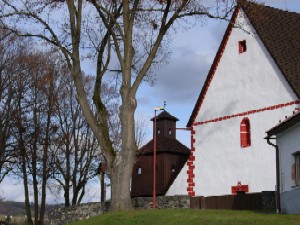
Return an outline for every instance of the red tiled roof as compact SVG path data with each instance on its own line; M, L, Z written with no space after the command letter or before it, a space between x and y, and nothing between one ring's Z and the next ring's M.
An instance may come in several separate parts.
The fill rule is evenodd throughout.
M299 42L300 34L300 14L298 13L285 11L270 7L247 2L242 8L262 41L290 85L298 97L300 96L300 40Z
M240 6L236 8L231 20L225 33L222 41L206 80L186 127L191 127L197 115L217 66L227 42L234 24L240 7L241 7L249 19L254 28L278 66L284 76L297 96L300 97L300 43L299 39L300 35L300 14L297 13L284 11L270 7L252 3L242 0Z
M157 144L156 151L159 152L175 153L185 155L189 155L190 153L190 149L186 146L181 143L176 139L164 138L165 137L160 137L158 138L157 139ZM153 153L154 141L153 139L150 141L139 150L138 154L141 155Z

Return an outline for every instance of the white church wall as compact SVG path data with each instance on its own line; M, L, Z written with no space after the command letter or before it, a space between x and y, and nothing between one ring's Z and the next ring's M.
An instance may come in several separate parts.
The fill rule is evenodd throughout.
M218 117L234 114L254 109L258 109L277 104L286 103L296 98L296 96L290 87L276 64L257 35L252 27L248 25L250 21L243 17L243 13L239 13L237 21L238 24L243 24L243 30L238 28L233 29L215 74L206 94L204 102L198 115L196 121L204 121ZM244 53L239 53L238 48L238 41L246 40L248 50ZM244 30L250 32L250 34L246 33Z
M173 183L170 187L166 194L166 196L184 195L187 195L187 179L188 177L186 172L187 170L187 165L185 164L181 171L178 175L176 179L175 179Z
M237 24L243 24L243 29L233 28L223 54L195 121L198 125L194 126L195 152L194 186L195 195L205 196L231 194L231 186L236 185L240 182L249 186L249 192L270 191L275 191L275 151L264 139L266 131L286 115L290 115L297 105L292 105L250 114L245 116L239 116L221 121L208 123L200 125L199 123L217 118L260 109L297 100L296 96L290 87L276 64L257 35L247 19L243 15L243 11L238 14ZM187 194L187 171L185 166L168 191L167 195ZM251 128L251 146L243 149L240 145L240 123L244 117L249 117ZM239 54L238 42L246 39L247 51ZM249 35L245 30L250 32Z
M205 196L231 194L231 186L237 185L237 181L249 186L249 192L274 191L276 182L275 169L275 151L264 139L267 130L295 109L295 104L283 108L254 113L246 116L250 119L251 131L251 146L244 148L240 147L240 124L244 116L240 116L222 121L195 126L195 158L195 194ZM237 23L243 24L243 30L236 28L233 29L222 57L195 122L201 122L216 118L264 108L275 105L287 103L297 99L282 74L252 27L247 25L248 21L241 12L238 16ZM247 51L240 54L238 50L238 42L246 39ZM250 36L244 30L250 31Z

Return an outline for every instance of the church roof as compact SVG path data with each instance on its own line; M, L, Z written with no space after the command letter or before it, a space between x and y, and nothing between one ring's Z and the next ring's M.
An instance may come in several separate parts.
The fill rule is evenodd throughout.
M300 94L300 44L299 40L300 34L300 14L298 13L285 11L270 7L252 3L246 3L243 7L243 9L260 38L290 85L299 98Z
M186 127L190 127L193 123L199 111L210 83L213 77L231 32L236 20L240 8L242 8L248 18L262 41L272 57L296 95L300 98L300 44L299 40L300 34L300 14L281 10L267 6L249 2L244 0L240 0L239 4L234 12L231 20L223 37L222 41L202 89L195 106Z
M163 110L160 114L156 116L156 120L158 121L163 120L167 120L176 121L174 122L179 121L179 119L173 116L165 110ZM151 120L152 121L154 120L154 116Z
M157 145L156 149L157 153L163 153L161 152L168 153L174 153L184 155L189 155L190 153L190 149L186 146L184 145L176 139L167 138L163 137L157 137ZM153 139L150 141L140 149L138 154L140 155L149 154L153 154L154 141Z

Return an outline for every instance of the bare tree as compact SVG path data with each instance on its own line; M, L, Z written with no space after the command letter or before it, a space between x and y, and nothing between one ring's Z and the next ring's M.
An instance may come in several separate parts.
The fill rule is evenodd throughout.
M12 126L12 117L14 97L14 78L13 74L14 68L14 61L17 56L20 43L16 37L8 35L5 31L3 34L0 30L0 56L1 54L0 63L0 126L0 184L5 177L12 169L15 162L15 157L13 146L13 142L11 130Z
M29 53L27 48L20 52L17 60L14 66L18 68L14 75L16 78L15 104L14 117L13 119L14 123L13 129L14 137L17 142L16 148L19 156L19 164L18 168L22 175L25 197L25 203L27 215L27 220L28 224L37 224L43 224L46 201L46 187L50 172L49 156L50 146L55 136L55 111L54 104L56 100L55 82L58 71L52 54L48 53ZM29 197L31 187L32 188L34 207L33 220L32 217Z
M132 208L130 193L130 180L137 149L135 134L134 116L137 105L136 94L142 82L149 79L153 66L166 58L168 40L167 37L178 24L184 23L184 18L193 16L199 18L226 18L231 12L234 6L234 0L216 0L207 8L200 0L151 0L147 1L137 0L70 0L66 1L26 0L21 2L14 0L2 0L0 18L5 29L15 32L20 36L33 37L44 41L56 48L63 54L73 78L76 89L77 98L87 122L91 128L99 144L108 166L111 180L111 201L110 210L115 210ZM116 150L110 137L109 122L109 114L101 96L101 91L104 75L109 75L111 70L119 71L118 80L121 102L119 108L119 114L121 134L121 148ZM82 75L82 54L86 49L91 49L91 54L96 56L97 69L93 97L93 108L89 103ZM53 18L52 14L56 15L64 11L65 18ZM116 58L115 65L111 58ZM25 25L24 23L36 25L35 26ZM17 32L15 26L19 28Z
M85 193L86 186L89 180L94 178L97 174L97 171L100 161L98 145L94 136L91 130L86 122L76 98L76 92L73 87L73 82L67 71L59 79L58 101L56 103L58 122L57 138L52 147L52 156L51 165L53 174L52 178L56 181L57 185L52 184L52 188L55 191L63 189L66 207L80 203ZM90 77L86 77L85 80L87 90L91 81Z

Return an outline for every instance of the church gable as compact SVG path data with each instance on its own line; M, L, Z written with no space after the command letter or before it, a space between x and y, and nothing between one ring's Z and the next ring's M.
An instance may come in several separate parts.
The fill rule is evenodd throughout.
M279 68L277 63L269 52L244 12L243 8L237 8L233 16L232 21L236 26L229 25L206 81L187 126L192 126L192 124L213 120L219 118L228 117L242 113L257 110L261 110L283 104L293 104L298 98L293 89L289 84Z
M279 30L273 32L274 37L270 37L271 31L268 27L268 34L262 34L269 22L277 21L275 27L279 28L290 20L294 26L296 22L300 27L300 17L297 21L298 15L283 12L284 20L280 16L283 11L268 7L261 6L245 1L237 1L246 5L237 7L229 24L195 106L187 126L191 131L191 153L188 160L185 173L181 172L169 190L168 195L186 193L191 196L212 196L234 194L237 183L245 186L249 192L269 191L274 190L276 177L275 170L275 156L273 147L268 145L264 139L266 130L280 119L294 110L300 103L299 99L300 89L300 72L297 74L297 68L300 64L300 57L290 60L290 56L284 56L291 50L287 45L292 38L291 42L300 46L300 42L294 40L300 36L293 37L286 33L286 40L282 39L282 35ZM254 16L259 15L267 16L274 13L275 17L270 15L272 20L262 23ZM272 39L276 39L276 35L281 35L280 40L287 43L276 43L277 47L272 44ZM180 188L178 184L186 181L186 186Z

